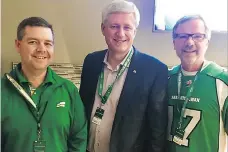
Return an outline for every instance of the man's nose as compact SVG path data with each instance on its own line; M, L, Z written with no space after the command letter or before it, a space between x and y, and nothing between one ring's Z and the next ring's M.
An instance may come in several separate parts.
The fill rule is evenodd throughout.
M125 34L124 28L120 27L118 30L117 34L119 37L123 37Z
M188 37L185 42L188 44L194 44L195 42L192 36L188 36Z
M37 51L43 51L41 52L46 51L46 47L44 43L39 43L37 49Z
M185 47L185 50L190 50L195 46L191 44L187 44Z

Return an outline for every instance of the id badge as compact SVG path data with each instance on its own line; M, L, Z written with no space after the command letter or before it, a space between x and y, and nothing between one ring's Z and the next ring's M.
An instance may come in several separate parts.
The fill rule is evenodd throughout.
M99 107L97 107L95 114L92 120L92 122L98 125L100 125L102 118L104 114L104 109L103 109Z
M98 125L100 125L101 121L101 119L95 116L94 116L92 120L92 122Z
M175 132L175 134L173 138L173 142L178 143L176 144L182 145L183 143L183 139L185 131L183 129L177 128Z
M34 141L33 144L33 152L45 152L46 142L47 141L40 140L38 141Z

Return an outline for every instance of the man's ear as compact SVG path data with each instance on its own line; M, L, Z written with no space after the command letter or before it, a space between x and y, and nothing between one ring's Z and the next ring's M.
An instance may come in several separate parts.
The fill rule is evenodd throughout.
M210 40L208 40L207 45L208 46L209 46Z
M17 52L20 53L21 41L17 39L15 41L15 47Z
M104 32L105 26L102 22L101 25L101 29L103 36L104 34Z
M135 28L134 33L134 37L135 37L137 32L137 28Z
M173 48L175 51L175 41L173 39Z

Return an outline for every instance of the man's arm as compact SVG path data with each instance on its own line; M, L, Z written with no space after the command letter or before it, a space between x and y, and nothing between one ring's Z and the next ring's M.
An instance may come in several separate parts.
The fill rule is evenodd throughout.
M90 59L88 59L90 55L89 53L85 58L83 64L81 76L80 87L79 93L81 98L84 103L85 101L84 102L87 93L86 84L85 75L85 71L88 71L88 66L87 66L89 61L88 60Z
M149 126L148 138L149 138L148 152L165 152L166 142L167 123L168 119L168 98L167 94L168 76L168 70L167 66L163 65L160 67L156 67L159 69L156 78L155 78L153 86L151 87L148 107L147 112L147 119Z
M217 90L216 90L219 102L219 107L223 109L219 109L222 110L222 117L224 125L224 128L227 135L228 133L228 74L226 70L218 76L220 76L220 79L216 79L216 82Z
M84 106L79 95L77 88L75 86L75 88L72 94L72 99L74 103L75 104L71 104L74 105L74 119L70 129L70 134L68 138L68 151L71 152L84 152L86 151L87 141L87 119L86 121Z
M227 135L228 133L228 97L226 97L222 112L223 117L224 127Z

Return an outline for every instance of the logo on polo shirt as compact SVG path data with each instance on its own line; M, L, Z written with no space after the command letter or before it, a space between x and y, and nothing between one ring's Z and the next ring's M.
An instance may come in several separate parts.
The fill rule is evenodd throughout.
M61 107L65 107L65 102L61 102L59 103L58 103L56 107L58 108Z

